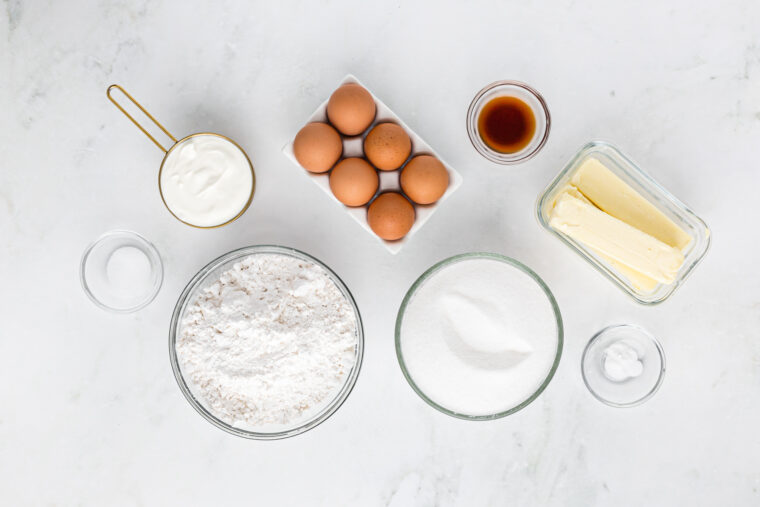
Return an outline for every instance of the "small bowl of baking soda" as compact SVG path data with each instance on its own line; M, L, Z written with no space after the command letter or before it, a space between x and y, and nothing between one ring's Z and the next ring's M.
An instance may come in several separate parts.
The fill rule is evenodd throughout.
M658 340L646 330L638 326L629 324L607 326L593 336L584 350L581 367L584 382L591 394L600 401L610 406L622 408L640 405L652 397L658 390L662 384L666 368L664 351Z

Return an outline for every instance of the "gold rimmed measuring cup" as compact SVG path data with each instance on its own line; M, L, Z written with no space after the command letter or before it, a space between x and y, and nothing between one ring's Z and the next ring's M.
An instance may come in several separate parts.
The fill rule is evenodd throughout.
M217 228L229 224L242 216L251 204L255 189L255 171L250 159L243 148L233 140L223 135L209 132L194 133L178 140L120 85L114 84L107 88L107 98L164 153L158 174L158 185L162 201L167 210L179 221L192 227L204 229ZM177 148L182 146L192 139L205 136L214 136L222 139L230 143L240 151L247 162L251 172L251 191L246 203L236 215L222 223L211 225L197 225L182 219L171 209L166 200L162 186L162 173L167 160L174 154L178 152ZM156 126L173 141L172 145L167 149L114 98L112 93L114 89L118 90Z

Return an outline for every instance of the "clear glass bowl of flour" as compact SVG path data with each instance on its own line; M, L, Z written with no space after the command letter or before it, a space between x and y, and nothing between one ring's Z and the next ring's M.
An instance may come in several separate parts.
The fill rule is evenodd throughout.
M291 248L272 245L257 245L243 248L227 253L209 263L194 276L183 291L176 305L171 321L169 339L170 359L175 378L185 398L200 415L217 427L231 434L250 439L271 440L291 437L312 429L326 420L339 409L353 389L362 365L364 342L363 328L360 313L352 295L341 279L328 267L320 261L305 253ZM349 371L345 374L343 382L326 398L303 417L284 425L267 425L260 428L252 428L226 422L211 408L198 390L198 386L187 378L177 351L177 344L189 308L203 290L218 280L220 276L238 263L249 257L257 255L277 255L296 259L308 265L321 267L348 304L355 320L355 346L352 351L353 363Z
M453 256L432 266L417 279L406 294L398 313L395 331L396 352L401 370L413 390L430 406L450 416L468 420L492 420L510 415L529 405L546 389L559 364L563 346L563 325L558 306L550 290L537 274L518 261L499 254L475 252Z

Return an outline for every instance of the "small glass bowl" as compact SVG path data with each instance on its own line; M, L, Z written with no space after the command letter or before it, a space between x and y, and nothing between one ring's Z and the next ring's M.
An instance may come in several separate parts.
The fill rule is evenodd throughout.
M663 381L666 368L664 351L654 336L639 326L628 324L608 326L593 336L584 350L581 365L582 376L585 384L592 395L600 401L610 406L621 408L637 406L651 398L659 389ZM635 351L642 369L639 375L629 378L612 377L607 371L606 366L608 348L621 343L626 349Z
M526 84L518 81L498 81L488 85L478 92L470 104L467 114L467 129L468 135L473 145L478 152L487 159L495 163L505 165L515 164L529 160L537 154L545 144L549 136L551 124L550 114L546 102L539 92ZM483 108L492 98L507 96L519 98L531 107L536 121L536 126L534 136L528 145L520 151L513 153L505 153L497 151L488 146L480 135L478 127L478 119Z
M583 146L565 166L539 197L536 206L537 219L542 227L560 239L601 273L638 302L645 305L654 305L662 302L672 295L704 257L710 247L711 233L704 221L697 216L684 204L655 181L634 162L613 145L605 141L595 140ZM684 260L675 280L669 284L658 284L649 291L638 288L622 273L608 262L582 244L549 226L552 203L573 177L575 171L589 158L596 158L607 168L672 220L692 237L692 241L683 252Z
M163 280L163 267L160 255L152 243L137 233L125 230L114 230L104 234L88 246L84 252L80 264L80 281L85 294L100 308L116 313L131 313L143 308L153 300L159 291ZM145 276L142 284L131 279L128 287L120 286L109 274L109 261L113 260L113 255L123 248L136 249L144 255L144 259L134 256L135 252L127 252L133 259L123 258L118 262L139 262L143 266L133 266L138 270L143 270Z
M266 440L283 439L297 435L314 428L326 420L339 409L351 392L357 380L363 360L364 338L362 320L354 298L342 280L327 266L317 259L305 253L292 248L273 245L258 245L241 248L222 255L205 266L192 278L181 294L175 307L171 320L169 335L169 349L171 366L178 385L184 396L191 405L202 417L215 426L231 434L249 439ZM204 288L220 274L245 257L259 254L269 254L284 255L315 264L323 268L352 307L357 323L357 338L354 364L347 376L344 384L333 400L328 403L316 414L307 420L299 422L296 426L272 432L256 432L235 427L217 418L195 396L183 376L176 352L176 340L181 328L181 324L187 306L195 300L198 292Z
M414 282L406 294L401 304L397 317L395 328L395 345L398 362L404 376L411 387L428 405L445 414L460 419L475 421L492 420L502 418L518 412L534 401L546 388L552 379L559 365L562 353L564 340L563 322L558 305L550 289L540 277L527 266L509 257L495 253L481 252L471 252L450 257L439 262L428 269ZM526 274L538 284L545 294L553 310L556 321L557 337L557 345L554 360L545 378L536 391L520 403L509 409L497 413L484 415L472 415L453 411L440 405L427 396L416 384L407 368L402 351L402 326L407 306L421 287L438 272L455 263L472 259L485 259L498 261L508 265Z

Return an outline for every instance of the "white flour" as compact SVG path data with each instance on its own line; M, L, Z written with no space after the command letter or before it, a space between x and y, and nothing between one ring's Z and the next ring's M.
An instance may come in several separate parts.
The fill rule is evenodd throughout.
M236 263L200 293L186 310L176 345L180 368L193 393L209 411L226 423L247 430L272 431L309 418L331 401L343 386L354 363L357 340L357 322L351 305L321 267L313 263L278 254L254 254Z

